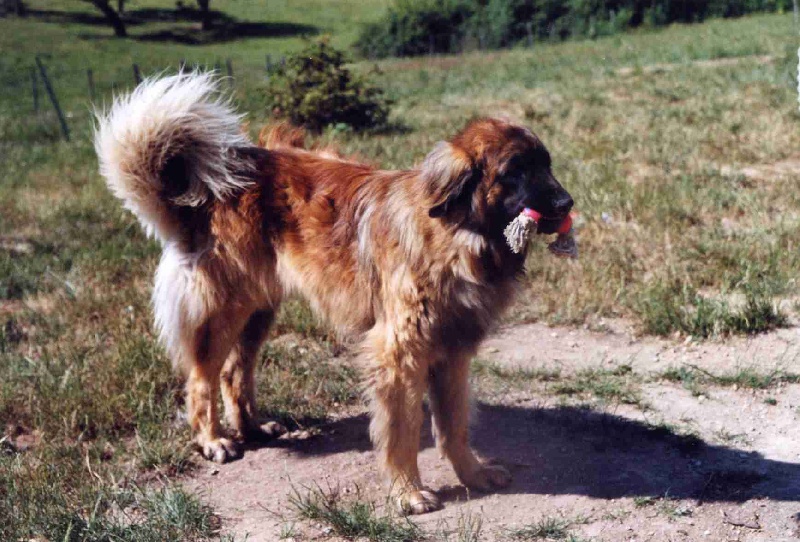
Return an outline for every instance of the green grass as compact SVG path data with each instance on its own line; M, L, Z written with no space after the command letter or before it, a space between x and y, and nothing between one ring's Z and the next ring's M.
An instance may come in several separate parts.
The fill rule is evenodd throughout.
M640 306L644 330L650 333L665 336L677 332L690 336L702 338L735 334L756 334L787 326L789 321L788 317L771 297L762 290L747 289L743 306L733 307L724 300L706 298L686 287L675 284L671 288L658 285L648 292Z
M337 489L325 490L318 488L301 491L296 490L290 500L291 504L302 518L319 522L331 529L334 534L348 540L368 540L374 542L412 542L425 539L422 530L408 518L399 517L390 513L379 513L375 504L359 500L357 495L355 499L345 501Z
M471 369L471 374L478 377L490 377L518 383L531 382L551 382L559 380L562 372L558 369L552 369L540 367L534 368L527 368L519 367L509 368L493 362L481 358L477 358L472 362Z
M472 362L472 374L478 380L476 383L480 397L495 397L500 388L530 391L537 393L548 393L559 397L583 400L592 400L610 404L630 404L644 406L641 400L639 389L640 378L632 370L631 366L625 364L609 369L595 368L585 369L572 373L562 373L559 369L542 368L507 368L493 362L478 358Z
M360 376L357 370L343 360L332 359L334 353L329 343L321 343L311 340L305 340L293 344L277 346L268 345L262 355L262 369L257 376L257 403L262 416L279 421L289 428L305 428L322 423L327 419L330 412L359 403L360 397Z
M105 486L96 479L95 484L75 484L82 476L80 472L64 470L65 461L63 455L79 453L72 449L62 448L52 457L41 457L41 461L48 460L59 467L54 469L46 463L35 464L7 454L0 455L0 537L4 540L25 540L38 539L72 541L94 541L159 542L165 540L204 540L219 537L220 522L207 507L201 505L195 497L176 487L170 486L158 489L142 489L134 486L128 489ZM103 467L96 467L101 474L105 474Z
M740 369L734 372L723 374L716 374L692 365L679 367L671 367L656 376L658 378L673 382L679 382L695 396L705 394L705 386L712 385L745 389L762 390L770 389L785 383L800 383L800 374L778 370L765 373L751 367Z
M508 530L507 533L510 538L515 540L530 541L534 541L538 540L547 541L585 542L585 540L570 532L570 528L577 524L584 523L586 518L570 519L559 517L547 516L537 521L529 524L522 527Z
M567 380L557 382L552 389L555 394L565 396L591 397L606 403L617 403L637 405L643 406L639 394L637 383L638 379L629 365L622 365L613 369L588 369L580 371Z

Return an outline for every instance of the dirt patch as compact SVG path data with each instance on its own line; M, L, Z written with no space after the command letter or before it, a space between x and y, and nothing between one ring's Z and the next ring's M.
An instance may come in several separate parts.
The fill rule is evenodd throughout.
M765 390L715 386L698 395L678 383L655 378L668 367L688 364L723 375L746 367L761 373L796 367L800 356L800 330L794 327L763 336L697 344L633 337L626 333L604 333L531 324L505 327L486 342L479 356L507 368L558 368L563 375L591 368L627 365L640 377L646 409L631 405L584 406L567 404L559 397L524 392L480 398L472 441L483 455L497 458L510 467L516 477L510 488L498 494L470 494L461 487L448 464L434 451L429 427L425 427L419 461L424 480L444 497L445 509L413 520L430 532L470 514L482 517L484 540L503 538L508 531L546 517L581 518L570 532L594 540L661 540L756 541L794 540L797 535L796 515L800 508L800 384L784 384ZM335 486L381 503L385 495L368 437L368 414L358 411L340 417L311 438L283 438L263 448L248 450L243 459L223 466L208 466L185 483L221 514L229 530L252 541L277 540L285 527L296 520L288 503L294 488ZM323 526L299 522L294 525L301 539L326 533Z
M792 178L800 178L800 157L795 157L770 164L759 164L747 166L739 168L733 168L729 166L723 166L720 171L725 175L742 175L750 179L763 181L778 180L784 180Z
M766 64L774 62L775 58L770 55L750 55L746 56L712 59L678 63L660 63L643 66L623 67L616 70L617 75L628 76L643 73L648 74L672 71L678 69L686 67L713 68L736 65L743 62L749 61L753 61L760 64Z
M474 52L460 55L434 55L422 56L401 60L384 62L381 67L388 71L398 70L402 71L416 69L425 69L436 71L447 70L463 66L468 63L475 66L493 64L502 59L504 59L508 56L502 52Z

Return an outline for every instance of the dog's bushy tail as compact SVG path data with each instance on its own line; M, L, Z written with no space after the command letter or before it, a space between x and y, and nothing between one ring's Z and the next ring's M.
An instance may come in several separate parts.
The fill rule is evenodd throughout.
M236 160L236 148L253 146L241 130L242 117L234 112L230 104L218 95L218 78L208 73L194 72L144 80L133 92L115 99L109 111L97 114L98 123L95 133L95 148L99 158L100 170L112 192L138 217L149 235L154 235L164 242L181 237L180 207L200 207L213 198L222 200L247 187L251 181L247 169L247 161Z

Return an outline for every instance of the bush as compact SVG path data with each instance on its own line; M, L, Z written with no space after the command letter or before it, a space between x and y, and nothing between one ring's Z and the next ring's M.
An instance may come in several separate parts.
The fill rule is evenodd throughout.
M675 22L698 22L710 17L733 17L761 11L780 11L791 9L791 0L397 0L383 20L366 26L355 45L362 55L371 57L408 56L432 53L456 53L468 47L493 48L508 46L529 39L564 39L571 36L584 36L593 37L616 33L632 27L665 25Z
M395 6L390 8L384 20L367 25L354 46L365 56L412 56L425 54L431 52L448 52L454 49L454 41L463 39L466 29L466 22L475 15L475 4L470 0L398 0Z
M292 123L317 132L330 125L347 125L355 131L386 126L390 102L384 97L381 89L367 84L344 67L346 60L343 53L332 47L324 39L313 43L297 54L290 57L271 74L267 97L269 106L275 115L289 119Z

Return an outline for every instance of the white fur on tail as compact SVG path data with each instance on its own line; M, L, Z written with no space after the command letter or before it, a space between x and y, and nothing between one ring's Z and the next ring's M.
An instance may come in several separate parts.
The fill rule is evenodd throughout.
M199 206L211 197L222 199L247 186L250 182L243 173L243 164L236 161L232 148L252 145L240 129L242 117L235 113L227 101L219 97L217 79L211 74L195 72L145 80L131 93L115 99L110 111L97 113L98 125L95 132L95 147L100 161L100 170L112 192L138 217L149 235L154 235L164 242L179 236L179 225L174 211L177 206ZM174 158L180 158L177 178L164 171L164 167Z

